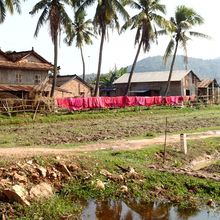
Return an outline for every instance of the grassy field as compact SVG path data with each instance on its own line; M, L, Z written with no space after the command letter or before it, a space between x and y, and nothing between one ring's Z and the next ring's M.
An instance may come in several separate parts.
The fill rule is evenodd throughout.
M123 200L128 202L134 199L138 199L142 201L160 201L169 202L180 207L194 207L198 208L201 204L205 204L211 199L218 204L220 203L220 189L219 182L208 179L194 177L182 174L172 174L168 172L161 172L156 169L151 169L148 167L153 165L164 167L163 158L160 156L163 146L152 146L151 148L135 151L107 151L95 152L73 157L69 157L66 162L71 161L81 167L81 170L73 174L74 178L66 184L52 199L42 202L34 203L29 207L21 207L17 208L18 219L28 219L44 217L46 219L62 219L62 216L72 216L72 219L76 218L79 214L83 207L83 201L91 199L103 200L104 199ZM172 169L179 168L183 168L196 158L205 154L212 155L215 151L220 151L219 138L209 138L201 140L189 142L189 154L186 156L181 153L176 145L168 146L165 166ZM135 176L124 175L124 171L120 168L127 168L131 167L135 169ZM45 158L37 158L38 162L43 165L51 165L51 159ZM105 189L97 188L97 181L102 181L105 185ZM104 175L102 170L106 170L113 175L112 179ZM211 172L217 171L219 176L219 161L215 164L218 168ZM127 186L128 190L125 192L121 190L121 186ZM120 180L115 177L123 175L124 179Z
M163 162L163 145L158 145L149 147L141 150L131 151L108 150L78 154L74 156L67 155L61 159L68 163L75 163L80 167L80 171L72 173L73 177L70 181L64 182L53 198L46 201L40 201L36 203L32 203L30 207L25 207L15 204L0 203L0 211L4 210L5 214L13 219L69 219L76 219L83 207L83 201L90 199L120 199L129 201L133 199L139 199L145 201L152 201L157 200L169 202L183 206L198 206L202 204L206 204L209 199L213 199L218 205L220 201L220 186L218 182L208 178L201 178L179 173L164 172L149 167L167 167L171 169L185 168L194 160L205 155L212 155L216 152L220 152L219 137L188 141L189 151L187 157L180 152L179 145L175 143L167 146L166 162ZM77 112L66 114L57 114L45 116L37 115L36 120L32 121L32 115L27 114L10 117L6 116L0 116L0 147L19 147L23 146L38 147L69 147L90 142L114 139L119 141L123 138L130 139L145 137L154 137L164 133L166 116L168 120L168 132L173 133L203 131L220 129L220 106L192 108L139 108L85 112ZM40 165L45 167L54 165L57 159L49 157L36 157L32 159ZM209 173L215 172L219 176L220 163L218 159L213 168L208 169ZM130 176L123 170L135 169L135 175ZM102 181L105 186L104 190L97 187L97 181ZM3 156L0 162L1 166L9 166ZM111 178L103 174L103 169L112 174ZM127 191L120 190L122 186L127 186ZM120 175L124 178L119 179Z
M0 116L0 147L36 146L52 147L57 146L66 146L103 140L142 137L152 137L164 133L165 125L165 118L168 117L168 132L170 133L187 132L218 129L220 128L220 106L212 106L214 107L194 108L178 108L158 107L147 109L149 108L138 108L111 110L107 110L88 112L77 112L66 114L57 114L45 116L37 115L36 121L33 121L31 115L18 115L11 118L7 116Z

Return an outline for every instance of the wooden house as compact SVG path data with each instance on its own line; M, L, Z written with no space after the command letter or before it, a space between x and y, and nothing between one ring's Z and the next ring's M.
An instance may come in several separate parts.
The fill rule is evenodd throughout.
M0 98L2 93L6 93L11 94L16 97L21 97L19 98L27 97L29 93L35 85L39 85L48 77L49 71L53 71L53 65L46 60L32 49L28 51L15 52L8 52L6 53L0 50Z
M203 79L198 85L198 96L202 101L208 103L206 102L213 103L217 103L219 102L218 97L219 99L219 86L216 80L216 79L211 80L209 79Z
M58 75L57 78L57 82L56 84L57 88L55 92L55 96L56 98L71 97L90 97L92 94L92 90L93 88L81 78L79 76L75 75ZM50 81L52 81L51 79Z
M139 96L162 96L164 95L167 84L169 73L167 70L162 72L146 72L134 73L132 78L130 91L128 95ZM182 96L197 95L198 91L198 84L200 81L199 77L191 70L186 70L188 71L182 70L184 71L173 71L170 85L170 89L167 96ZM130 73L126 73L119 78L113 83L116 89L116 95L119 96L124 95L128 80L129 74Z

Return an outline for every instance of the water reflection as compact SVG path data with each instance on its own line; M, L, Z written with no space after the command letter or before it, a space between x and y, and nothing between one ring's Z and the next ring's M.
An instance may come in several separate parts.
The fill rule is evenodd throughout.
M111 201L113 200L105 201L100 201L92 200L88 202L81 216L81 220L220 220L220 213L215 212L206 210L200 211L197 209L179 209L168 204L160 203L144 203L136 201L131 201L133 202L126 203L122 201Z

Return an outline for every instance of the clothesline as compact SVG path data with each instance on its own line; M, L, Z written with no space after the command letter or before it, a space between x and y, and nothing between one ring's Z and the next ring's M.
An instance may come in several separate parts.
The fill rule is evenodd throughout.
M184 102L188 101L193 100L193 97L187 96L169 96L165 97L159 96L148 97L134 96L120 96L116 97L95 97L73 98L60 98L56 99L58 107L67 109L71 111L78 110L93 109L114 108L122 108L127 107L144 106L149 107L155 105L159 106L162 105L178 105Z

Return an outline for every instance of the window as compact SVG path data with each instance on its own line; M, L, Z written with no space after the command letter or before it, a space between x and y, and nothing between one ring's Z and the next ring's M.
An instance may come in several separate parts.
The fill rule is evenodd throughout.
M36 76L35 74L34 83L35 84L39 84L41 81L41 75L37 74Z
M19 73L17 73L16 76L16 83L21 83L22 81L22 75Z

